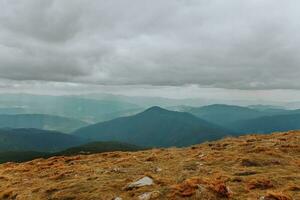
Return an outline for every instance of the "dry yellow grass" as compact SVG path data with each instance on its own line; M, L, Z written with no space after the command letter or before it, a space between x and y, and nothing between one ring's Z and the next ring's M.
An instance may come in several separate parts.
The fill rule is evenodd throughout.
M250 200L254 199L275 200L300 200L300 132L292 131L284 133L276 133L269 135L250 135L237 138L226 138L219 141L206 143L186 148L178 148L158 149L136 152L117 152L67 157L53 157L49 159L39 159L25 163L18 164L14 163L8 163L0 165L0 199L19 199L23 200L48 199L66 200L79 199L111 200L118 196L123 199L138 199L139 195L149 192L154 192L151 199L202 199L206 200L229 199ZM152 177L154 185L127 190L123 189L126 185L145 176Z

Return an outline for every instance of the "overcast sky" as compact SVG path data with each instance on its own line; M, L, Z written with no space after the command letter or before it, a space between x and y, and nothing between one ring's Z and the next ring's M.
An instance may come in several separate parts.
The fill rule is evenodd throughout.
M233 0L150 0L46 0L0 0L0 92L25 91L61 92L73 90L79 93L84 87L84 92L116 92L143 95L148 94L176 97L176 91L180 91L187 97L201 96L201 92L205 91L205 96L216 95L216 90L237 96L250 95L261 97L268 95L273 98L282 93L286 95L286 100L300 95L300 2L296 0L253 0L249 1Z

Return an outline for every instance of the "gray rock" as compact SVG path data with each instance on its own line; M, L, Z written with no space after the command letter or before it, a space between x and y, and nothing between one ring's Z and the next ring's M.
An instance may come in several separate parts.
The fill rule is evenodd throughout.
M137 181L129 184L125 189L129 190L135 188L146 186L152 185L154 184L153 179L150 179L152 178L145 176L147 177L142 177L144 178L140 179Z

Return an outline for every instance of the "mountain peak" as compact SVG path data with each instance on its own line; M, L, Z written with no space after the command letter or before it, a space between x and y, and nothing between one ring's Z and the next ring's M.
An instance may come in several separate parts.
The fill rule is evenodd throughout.
M158 106L154 106L152 107L151 107L145 110L144 112L160 112L169 111Z

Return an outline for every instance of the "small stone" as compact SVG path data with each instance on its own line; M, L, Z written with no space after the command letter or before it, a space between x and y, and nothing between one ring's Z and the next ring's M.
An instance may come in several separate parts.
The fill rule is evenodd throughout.
M122 200L122 198L121 197L118 197L114 198L114 200Z
M118 173L124 173L128 172L124 169L120 168L115 168L111 169L111 172Z
M202 154L198 155L199 158L201 158L205 157L205 154Z
M145 193L139 196L138 197L139 200L150 200L151 198L151 194L153 193L150 192L146 192L148 193Z
M154 170L157 172L161 172L162 170L162 169L158 167Z
M152 191L154 192L148 192L141 194L143 195L138 196L138 199L141 200L148 200L159 197L160 195L161 194L157 191Z
M145 176L147 177L143 177L143 178L138 180L138 181L131 183L124 189L128 190L132 190L130 189L146 186L153 185L153 179L150 179L152 178Z

